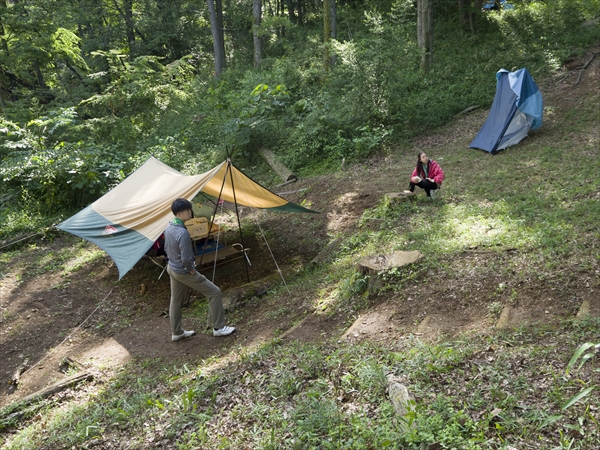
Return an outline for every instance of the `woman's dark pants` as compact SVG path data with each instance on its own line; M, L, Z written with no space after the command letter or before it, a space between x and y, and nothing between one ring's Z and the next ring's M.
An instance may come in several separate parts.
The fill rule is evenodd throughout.
M412 192L414 192L415 185L425 190L427 196L430 197L431 195L431 191L434 190L438 189L438 185L434 182L432 182L426 179L422 179L419 183L414 183L410 182L409 189Z

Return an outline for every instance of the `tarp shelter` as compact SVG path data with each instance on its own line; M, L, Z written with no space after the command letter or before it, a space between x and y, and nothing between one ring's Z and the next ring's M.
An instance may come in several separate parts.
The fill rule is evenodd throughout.
M286 200L263 187L245 175L231 164L229 159L201 175L187 176L152 157L117 186L95 202L57 226L60 229L76 235L93 243L105 251L114 260L119 272L119 280L136 264L163 232L173 216L170 208L173 201L177 198L193 199L200 191L229 202L273 211L296 212L315 212Z
M543 103L542 95L527 69L523 68L515 72L509 72L503 68L496 73L497 84L495 97L488 117L475 139L470 143L470 148L476 148L493 153L516 144L526 137L530 129L535 130L542 126Z

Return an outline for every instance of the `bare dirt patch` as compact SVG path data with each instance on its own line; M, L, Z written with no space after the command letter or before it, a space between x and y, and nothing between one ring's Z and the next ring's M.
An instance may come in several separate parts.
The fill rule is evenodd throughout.
M302 292L289 293L285 305L273 305L258 297L247 300L234 317L239 332L228 338L214 339L206 328L206 319L191 318L184 310L184 326L200 331L193 339L171 343L169 322L164 314L169 302L169 278L145 258L121 281L111 260L106 256L67 276L51 269L41 274L30 274L32 262L57 252L58 248L74 241L59 233L54 238L22 246L18 267L1 271L0 290L0 406L13 402L65 376L58 368L63 357L69 356L83 364L100 379L133 358L158 358L180 362L189 362L229 353L237 346L251 347L283 333L283 340L311 341L336 336L351 341L369 339L393 346L409 334L435 339L442 335L479 331L493 327L498 318L497 302L510 302L513 309L512 326L534 322L546 322L574 315L583 300L597 306L599 299L589 288L574 292L551 282L519 280L517 276L490 274L485 268L503 256L493 253L467 252L451 264L461 275L451 281L441 273L431 273L424 282L411 284L398 292L385 292L369 299L370 308L353 322L352 318L341 316L329 317L316 314L309 298ZM364 211L376 205L384 193L404 190L418 150L430 150L434 158L444 157L448 145L465 149L485 119L488 111L478 110L456 119L450 131L417 139L412 149L345 168L340 172L298 181L285 197L297 203L304 201L321 214L278 215L242 210L242 218L252 220L245 226L244 245L250 249L251 266L247 270L242 259L216 269L214 281L224 290L274 273L278 266L291 272L307 263L337 236L352 233ZM600 57L596 57L575 85L579 72L565 73L543 86L545 104L551 108L539 133L548 133L570 108L598 93L600 74ZM586 272L571 276L580 287L596 283ZM8 383L26 359L27 365L18 387ZM230 231L225 238L230 242L238 242L236 231ZM211 280L213 271L208 268L204 273ZM582 59L583 64L591 57L591 53ZM230 213L227 222L234 222Z

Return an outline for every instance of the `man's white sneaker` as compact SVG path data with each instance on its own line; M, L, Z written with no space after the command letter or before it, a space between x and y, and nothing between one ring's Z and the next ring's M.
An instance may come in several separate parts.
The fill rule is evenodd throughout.
M213 336L219 337L220 336L227 336L232 334L236 331L235 327L224 326L223 328L213 330Z
M196 332L192 330L186 331L185 329L182 334L178 335L172 335L172 341L178 341L185 338L188 338L196 334Z

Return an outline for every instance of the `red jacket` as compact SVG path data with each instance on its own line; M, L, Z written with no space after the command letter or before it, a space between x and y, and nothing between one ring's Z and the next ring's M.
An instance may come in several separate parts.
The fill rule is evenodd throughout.
M411 177L418 176L422 178L432 178L437 185L441 186L444 179L444 173L438 164L433 160L429 160L428 167L429 165L428 172L428 176L426 177L423 171L421 163L419 163L417 167L413 170Z

